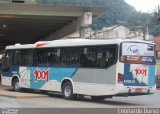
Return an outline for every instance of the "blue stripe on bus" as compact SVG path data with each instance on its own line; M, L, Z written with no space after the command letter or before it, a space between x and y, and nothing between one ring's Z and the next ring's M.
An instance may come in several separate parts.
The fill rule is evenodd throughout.
M7 72L3 72L2 75L6 77L12 77L14 75L18 75L19 77L19 66L13 66L15 67L11 67L11 69Z
M155 82L155 66L150 66L149 69L149 77L148 81L149 79L148 85L150 86L154 86Z
M65 78L72 78L77 71L79 69L75 68L54 68L38 67L34 67L30 68L30 79L31 79L30 83L30 87L32 88L39 89L46 84L46 80L40 80L36 81L35 78L35 74L33 73L37 70L36 69L43 71L41 70L45 71L49 71L49 79L48 81L52 80L56 80L56 81L60 82Z

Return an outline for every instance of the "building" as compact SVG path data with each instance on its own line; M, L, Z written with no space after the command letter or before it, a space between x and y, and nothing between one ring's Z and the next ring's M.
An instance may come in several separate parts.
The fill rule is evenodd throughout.
M149 36L148 26L146 31L145 35L141 29L138 31L130 31L129 35L128 36L129 39L134 39L143 40L152 41L152 37L154 36L150 35Z
M124 26L120 26L116 25L112 27L105 27L101 30L95 33L95 35L91 38L95 38L108 39L113 39L117 38L126 39L124 38L131 39L146 40L151 41L152 36L150 36L148 30L148 26L147 28L145 36L143 32L141 29L138 31L130 31L130 29Z
M120 26L116 25L112 27L105 27L101 29L103 30L101 30L97 32L96 32L95 36L91 37L94 38L109 39L121 38L124 39L127 37L128 37L130 30L127 28L123 26Z
M160 59L160 36L155 37L153 39L154 44L155 42L156 48L157 59Z
M67 36L67 38L83 38L90 39L93 35L94 37L95 32L96 31L94 31L90 28L86 28L85 33L85 37L81 37L80 32L80 31L75 32Z
M138 31L130 31L130 29L124 26L120 26L116 25L112 27L104 27L100 32L99 30L93 38L97 38L108 39L113 39L117 38L126 39L124 38L133 39L146 40L150 40L150 36L151 38L150 34L149 36L148 27L146 31L147 31L145 35L143 33L141 29Z

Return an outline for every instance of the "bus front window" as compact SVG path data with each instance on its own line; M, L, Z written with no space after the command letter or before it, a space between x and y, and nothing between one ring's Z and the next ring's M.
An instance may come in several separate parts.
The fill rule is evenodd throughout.
M6 52L5 56L3 58L3 63L2 68L3 72L8 72L10 69L11 64L12 66L12 52Z

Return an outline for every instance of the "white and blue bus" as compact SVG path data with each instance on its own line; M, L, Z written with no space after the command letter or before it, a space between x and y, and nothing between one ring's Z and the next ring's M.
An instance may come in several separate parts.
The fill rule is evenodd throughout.
M102 100L108 97L117 96L124 96L143 95L150 94L154 93L156 89L155 80L155 66L156 62L155 55L155 45L151 42L136 40L124 40L120 39L104 40L77 39L76 39L64 39L66 40L43 41L36 42L35 44L30 44L24 45L18 44L7 46L5 49L2 77L2 85L12 86L15 91L18 91L22 88L26 88L58 92L62 92L64 99L71 99L75 98L79 95L85 96L83 95L91 96L95 100Z

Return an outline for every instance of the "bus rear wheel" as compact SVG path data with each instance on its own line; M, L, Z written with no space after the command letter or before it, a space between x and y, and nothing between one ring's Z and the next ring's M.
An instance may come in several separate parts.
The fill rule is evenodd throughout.
M70 100L74 99L75 97L75 95L73 93L73 88L71 83L69 82L65 82L62 86L62 94L65 99Z
M18 79L14 79L13 82L12 86L14 91L18 91L17 92L21 90L19 80Z

